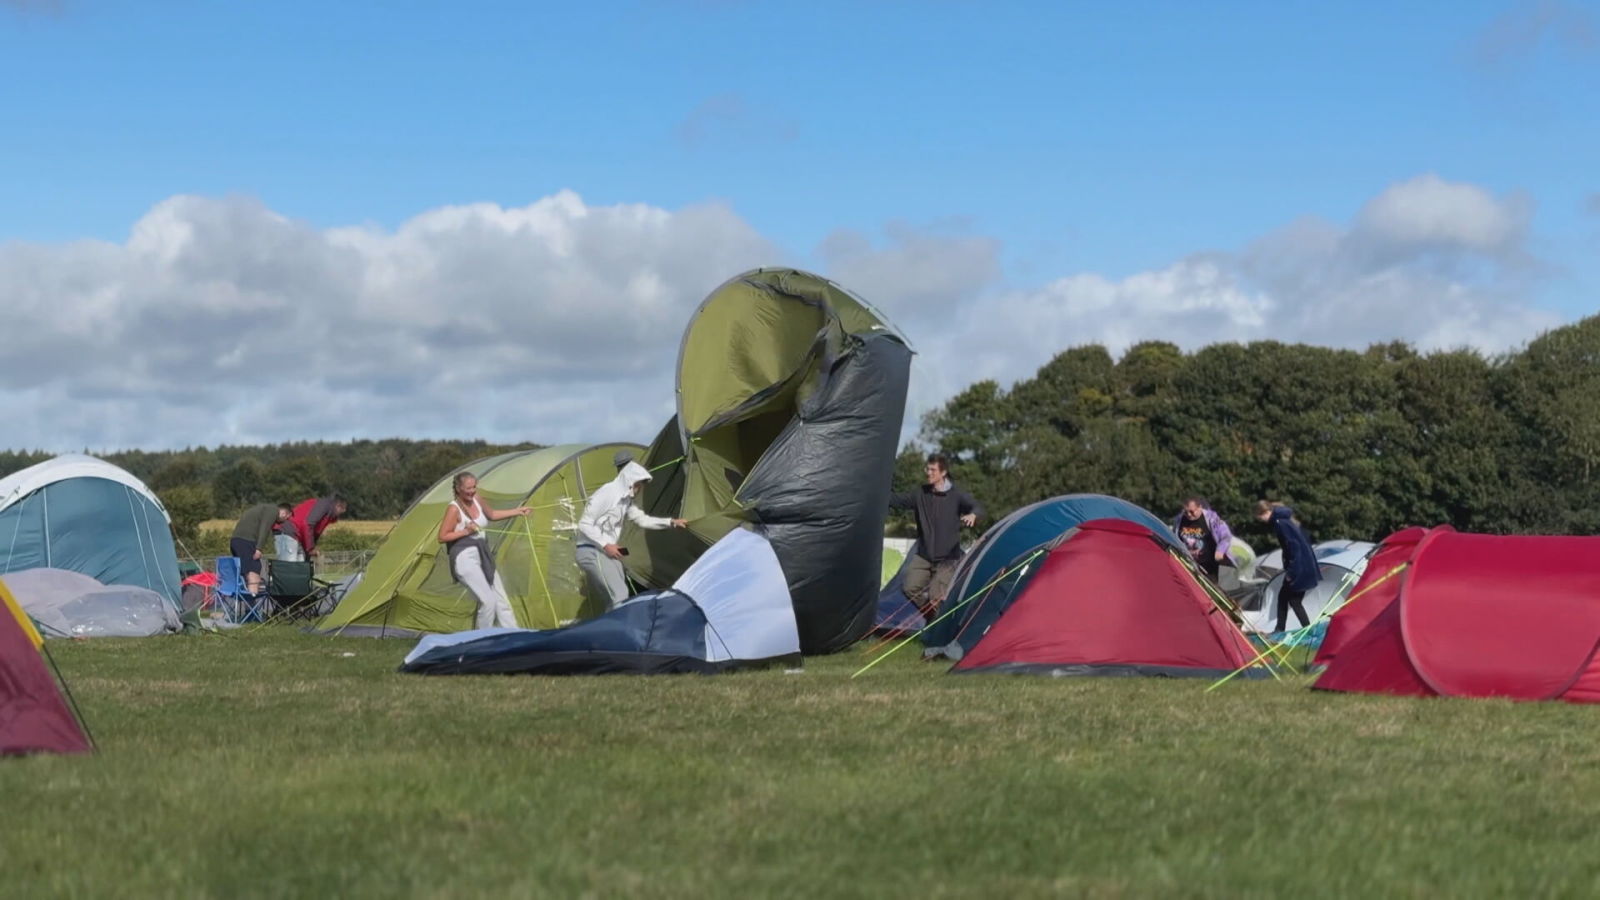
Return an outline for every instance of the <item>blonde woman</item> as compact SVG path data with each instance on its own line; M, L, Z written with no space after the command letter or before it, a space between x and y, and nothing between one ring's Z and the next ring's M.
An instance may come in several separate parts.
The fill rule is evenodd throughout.
M438 534L438 541L446 546L451 574L455 581L465 585L479 601L474 625L478 629L493 627L518 627L485 535L488 522L526 515L532 510L525 506L507 510L495 510L477 495L477 478L471 472L460 472L453 479L453 498L446 510Z

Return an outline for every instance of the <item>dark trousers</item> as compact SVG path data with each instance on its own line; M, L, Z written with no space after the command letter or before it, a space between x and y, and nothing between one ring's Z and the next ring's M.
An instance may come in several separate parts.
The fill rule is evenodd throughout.
M1303 606L1304 590L1292 588L1286 584L1280 588L1278 597L1279 604L1277 613L1276 632L1282 632L1286 629L1288 611L1292 608L1303 628L1310 625L1309 618Z
M235 537L230 539L230 555L234 556L240 560L240 576L251 574L260 574L262 570L261 560L254 556L258 548L254 541Z
M948 560L935 563L915 554L907 569L903 584L903 590L909 600L926 616L936 612L946 599L952 576L959 560Z

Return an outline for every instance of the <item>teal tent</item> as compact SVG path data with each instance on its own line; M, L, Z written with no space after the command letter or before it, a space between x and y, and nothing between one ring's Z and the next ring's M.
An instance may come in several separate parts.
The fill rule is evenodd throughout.
M103 460L80 454L61 455L0 479L0 575L45 567L82 573L106 585L128 585L155 591L178 609L180 598L178 563L167 513L155 495L137 477Z

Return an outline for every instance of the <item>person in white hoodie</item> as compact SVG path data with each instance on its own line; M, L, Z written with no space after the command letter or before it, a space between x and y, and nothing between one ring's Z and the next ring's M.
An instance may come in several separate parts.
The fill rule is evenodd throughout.
M575 552L576 562L587 578L589 597L605 598L612 609L625 600L629 595L622 559L624 552L618 545L625 520L630 520L642 528L654 530L686 527L685 520L648 516L634 504L652 476L641 464L630 461L624 465L616 478L598 489L589 499L577 526L579 534Z

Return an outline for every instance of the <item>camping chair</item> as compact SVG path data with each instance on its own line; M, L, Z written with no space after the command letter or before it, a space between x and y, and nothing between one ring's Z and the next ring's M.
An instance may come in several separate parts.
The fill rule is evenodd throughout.
M313 572L313 564L309 561L274 560L268 570L267 593L278 608L274 616L282 616L290 620L316 618L324 601L330 597L334 584L315 578Z
M229 557L217 557L215 568L218 583L215 589L216 605L223 613L224 620L236 624L252 621L262 621L269 612L269 598L265 595L253 595L247 594L239 558Z

